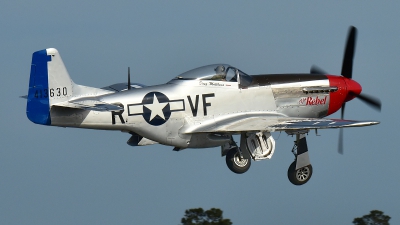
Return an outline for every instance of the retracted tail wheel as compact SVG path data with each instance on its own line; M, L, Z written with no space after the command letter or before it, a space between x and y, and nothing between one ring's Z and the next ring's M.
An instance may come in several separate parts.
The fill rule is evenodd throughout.
M244 158L240 159L240 155L237 149L238 148L231 148L226 155L226 163L229 169L233 172L239 174L245 173L250 167L251 165L251 159L246 159Z
M311 178L313 170L312 171L312 166L311 164L307 166L300 168L297 171L296 168L296 161L294 161L290 166L287 173L289 181L293 184L296 185L302 185L308 182L309 179Z

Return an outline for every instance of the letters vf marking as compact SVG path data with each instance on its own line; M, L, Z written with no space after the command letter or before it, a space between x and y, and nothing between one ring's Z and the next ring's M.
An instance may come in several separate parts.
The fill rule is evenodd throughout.
M193 106L193 102L190 96L187 96L189 103L193 116L194 117L196 117L198 112L199 96L200 95L196 95L196 97L194 105ZM205 98L215 97L215 95L214 93L210 93L208 94L202 94L203 110L204 116L207 116L207 107L212 105L210 104L212 103L207 102L207 99Z
M196 98L195 105L194 107L190 96L186 96L188 97L188 99L192 112L193 116L196 117L197 115L198 109L198 105L199 95L196 95Z

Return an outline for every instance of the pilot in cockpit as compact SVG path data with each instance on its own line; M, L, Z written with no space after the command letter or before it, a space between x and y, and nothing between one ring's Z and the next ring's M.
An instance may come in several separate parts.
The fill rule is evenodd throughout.
M226 68L222 65L217 66L214 70L217 73L210 79L213 80L222 81L226 81Z

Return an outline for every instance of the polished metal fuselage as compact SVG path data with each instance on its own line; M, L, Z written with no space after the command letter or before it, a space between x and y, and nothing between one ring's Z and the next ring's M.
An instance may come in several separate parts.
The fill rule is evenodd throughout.
M211 128L216 127L221 134L225 133L222 124L229 120L242 120L248 115L269 115L276 117L321 118L326 116L328 111L330 98L329 92L317 91L312 93L305 91L305 88L329 88L329 80L323 75L309 75L289 74L287 75L254 75L252 84L246 87L242 87L236 82L201 80L186 80L174 79L166 84L135 89L94 97L99 101L122 106L125 110L118 112L104 112L55 106L51 106L51 125L56 126L111 130L117 130L133 133L162 144L183 148L199 148L219 146L231 139L223 135L205 133L193 128L199 126ZM235 133L232 128L228 128L230 133Z

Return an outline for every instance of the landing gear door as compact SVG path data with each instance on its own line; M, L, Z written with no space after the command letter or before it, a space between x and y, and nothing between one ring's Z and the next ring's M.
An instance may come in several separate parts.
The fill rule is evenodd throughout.
M275 148L275 141L272 136L269 132L258 132L256 133L252 133L242 134L241 142L241 146L245 147L251 155L252 158L256 161L260 160L269 159L271 158L274 152Z

